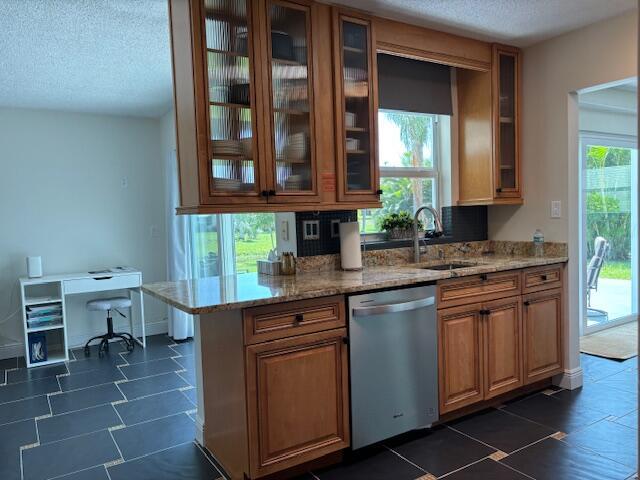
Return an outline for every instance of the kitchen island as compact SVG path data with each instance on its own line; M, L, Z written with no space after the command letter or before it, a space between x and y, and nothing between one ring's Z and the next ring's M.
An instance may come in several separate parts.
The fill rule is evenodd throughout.
M441 414L482 404L560 373L562 366L562 290L566 252L559 251L540 257L523 255L487 254L474 250L466 255L431 259L420 264L401 263L371 266L357 273L321 269L301 272L294 276L272 276L249 274L149 284L143 287L144 292L195 316L196 369L198 400L198 441L207 448L232 478L259 478L283 472L350 447L348 334L345 295L427 284L437 284L439 348L439 385ZM453 270L431 270L427 267L445 263L463 263L464 267Z

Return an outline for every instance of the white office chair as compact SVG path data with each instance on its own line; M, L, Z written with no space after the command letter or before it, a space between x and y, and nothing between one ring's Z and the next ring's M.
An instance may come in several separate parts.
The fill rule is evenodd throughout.
M101 339L100 346L98 351L99 357L103 357L104 353L109 351L109 339L118 338L125 342L128 351L133 351L136 342L130 333L113 331L113 322L110 311L115 310L120 316L127 317L117 309L122 308L130 308L132 303L130 298L124 297L114 297L116 298L96 299L87 302L87 309L91 311L107 311L107 333L102 335L96 336L90 339L85 345L85 355L90 357L90 343L95 340Z

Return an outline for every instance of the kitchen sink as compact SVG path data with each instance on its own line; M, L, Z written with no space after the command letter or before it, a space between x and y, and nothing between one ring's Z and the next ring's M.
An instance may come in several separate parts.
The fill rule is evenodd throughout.
M471 267L476 266L476 264L468 263L448 263L444 264L440 264L429 266L419 267L426 270L436 270L440 271L447 270L453 270L463 268L467 268Z

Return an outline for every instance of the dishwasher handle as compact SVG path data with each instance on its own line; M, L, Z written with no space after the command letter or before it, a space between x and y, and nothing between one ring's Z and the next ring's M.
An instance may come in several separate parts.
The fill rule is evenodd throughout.
M378 315L392 313L396 313L414 310L430 306L435 305L435 297L432 296L408 302L364 307L358 307L352 308L352 316L361 316Z

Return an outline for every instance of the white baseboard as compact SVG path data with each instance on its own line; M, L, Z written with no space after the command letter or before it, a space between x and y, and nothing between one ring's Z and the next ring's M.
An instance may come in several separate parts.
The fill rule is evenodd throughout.
M576 368L571 370L565 370L563 374L558 375L553 378L553 384L569 390L573 390L582 387L583 383L583 370L580 366Z
M72 335L68 335L67 340L70 348L75 348L80 346L84 346L87 340L94 336L103 334L106 330L90 331L75 333ZM25 356L24 342L9 343L11 344L0 345L0 359ZM153 335L164 334L168 332L168 322L166 318L153 322L145 323L145 332L147 336ZM128 332L129 328L128 323L124 323L115 325L113 330ZM135 335L140 335L139 326L134 325L134 329Z
M200 445L204 447L204 425L202 420L198 414L196 413L195 417L196 435L196 440Z

